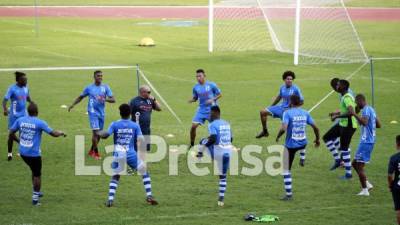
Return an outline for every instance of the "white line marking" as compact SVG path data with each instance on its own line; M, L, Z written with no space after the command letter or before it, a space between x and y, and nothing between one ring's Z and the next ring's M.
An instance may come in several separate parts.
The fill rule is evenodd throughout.
M317 103L310 109L309 110L310 113L315 109L321 104L335 92L333 90L331 91ZM364 66L368 64L368 62L366 62L359 67L352 73L347 77L345 78L349 80L361 70Z
M167 108L176 119L181 125L183 124L182 121L172 109L168 104L166 101L157 90L147 78L141 70L139 70L139 73L141 76L147 83L153 91L157 94L161 101Z
M400 60L400 57L380 57L374 58L374 57L371 59L376 60Z

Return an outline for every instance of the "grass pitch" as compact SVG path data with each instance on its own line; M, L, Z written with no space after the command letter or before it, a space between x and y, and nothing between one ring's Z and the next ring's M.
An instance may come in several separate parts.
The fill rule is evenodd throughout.
M86 150L90 142L85 100L70 113L59 107L64 104L70 104L86 85L92 82L92 71L44 71L27 73L32 97L40 106L40 117L45 120L54 128L64 130L70 136L65 139L55 139L45 136L42 143L43 159L43 180L42 189L45 195L40 208L30 206L31 190L30 173L22 160L17 158L11 162L6 162L6 117L0 120L0 144L1 148L0 167L2 202L0 224L222 224L245 224L242 218L246 213L275 214L281 217L280 225L299 224L323 224L327 225L346 224L394 224L394 219L391 198L386 186L387 160L394 151L394 137L398 134L399 126L388 122L399 119L400 113L397 104L400 64L396 61L380 61L375 63L376 71L376 108L384 127L377 132L378 139L371 163L367 168L369 179L375 186L369 198L361 198L355 195L360 190L357 177L347 183L337 179L344 171L328 172L332 161L328 150L322 146L318 150L309 145L306 168L299 168L296 163L293 170L293 187L295 198L293 202L282 202L278 199L283 193L283 182L281 176L271 177L264 173L257 177L229 176L225 208L217 208L217 176L196 177L190 174L186 166L186 157L181 157L179 163L179 176L168 176L168 160L150 165L154 194L161 203L156 207L147 206L144 201L144 191L139 176L122 177L117 193L115 207L110 209L104 207L108 189L109 176L74 176L74 135L86 135ZM271 138L259 140L253 138L260 129L258 111L269 104L276 94L281 83L281 73L288 69L294 70L298 77L296 82L302 89L305 99L305 108L310 108L330 91L329 80L334 75L345 77L361 65L356 64L334 65L292 66L292 56L273 52L207 53L207 27L205 23L192 27L142 26L139 22L160 22L152 20L46 18L41 20L39 38L33 33L33 20L29 18L0 18L0 57L1 67L29 67L140 64L145 73L185 123L180 126L166 110L153 115L153 133L163 136L169 133L175 134L175 138L167 140L169 144L188 144L189 128L196 106L186 104L195 83L194 70L201 67L207 71L209 79L216 82L222 90L222 117L231 122L235 136L235 145L241 147L251 144L263 145L262 159L267 158L266 147L273 144L279 125L278 119L270 122ZM400 48L397 44L400 33L398 22L355 22L369 55L376 57L400 56ZM110 84L118 103L107 107L106 127L112 121L118 119L118 105L131 99L136 93L135 71L131 70L106 70L103 82ZM334 95L316 109L312 114L322 132L326 131L331 124L327 116L329 112L338 108L338 96ZM351 87L358 93L364 93L371 98L369 69L367 65L353 77ZM12 73L1 73L0 93L4 93L14 79ZM140 48L135 45L144 36L152 36L158 45L153 48ZM357 131L352 142L353 155L357 146L359 135ZM205 127L198 129L198 139L206 135ZM111 144L109 140L101 142L100 148L104 156L104 146ZM101 165L101 163L87 158L87 165Z

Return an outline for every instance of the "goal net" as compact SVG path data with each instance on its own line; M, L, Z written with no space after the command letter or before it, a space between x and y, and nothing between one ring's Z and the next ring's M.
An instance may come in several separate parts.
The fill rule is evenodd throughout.
M366 62L368 58L348 12L342 0L223 0L214 4L214 0L210 0L209 11L209 51L260 51L275 50L280 52L294 54L294 64L348 63Z

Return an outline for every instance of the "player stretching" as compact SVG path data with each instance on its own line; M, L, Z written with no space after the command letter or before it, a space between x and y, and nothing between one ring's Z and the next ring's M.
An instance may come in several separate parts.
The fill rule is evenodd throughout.
M211 106L211 113L210 117L211 121L208 128L210 136L201 140L200 145L201 145L200 149L207 148L213 160L215 160L217 164L219 173L219 191L218 206L224 206L224 199L227 183L227 172L229 168L229 163L232 150L232 143L233 139L230 124L226 121L220 119L220 108L217 106Z
M75 105L82 101L82 99L88 96L89 97L87 109L88 114L89 118L89 122L92 130L92 145L89 152L90 156L96 159L101 159L98 149L98 144L101 138L97 135L97 131L102 130L104 125L105 118L105 102L112 103L116 103L111 90L108 85L102 83L103 75L102 71L94 71L94 83L90 85L85 88L80 96L76 98L72 105L68 109L68 111L71 111Z
M340 138L337 133L340 133L340 128L339 123L340 119L335 119L337 120L334 120L333 126L324 134L322 138L326 144L327 148L330 152L335 160L340 160L340 161L341 166L343 162L342 160L342 156L339 156ZM332 88L335 92L339 93L337 88L338 86L338 82L341 80L338 78L333 78L330 82L330 84ZM348 92L351 96L355 97L353 92L349 87ZM339 103L341 100L341 96L340 94Z
M41 153L41 136L43 131L54 137L67 136L61 131L55 131L50 128L45 121L41 120L37 118L38 114L38 107L32 102L28 107L28 112L29 116L25 116L17 119L10 129L9 137L19 143L19 152L22 158L26 164L30 167L32 174L33 193L32 198L32 204L37 206L40 205L40 197L42 197L42 193L40 192L41 186L41 170L42 166ZM17 130L19 133L19 139L16 135Z
M338 130L332 133L330 140L333 140L340 136L340 150L343 158L345 170L345 175L340 178L343 179L348 179L352 178L351 163L350 145L352 137L356 131L357 125L357 119L353 116L356 105L354 98L348 91L350 84L347 80L340 80L338 83L338 91L342 96L340 104L340 112L334 112L329 114L332 120L333 121L340 117ZM331 169L332 171L340 166L340 159L338 155L335 158L335 162Z
M297 151L305 150L307 145L306 128L307 124L312 127L315 135L315 140L314 142L316 147L319 147L320 143L319 130L315 124L309 112L301 108L301 101L300 97L296 95L292 95L290 98L291 104L291 108L284 112L283 115L282 126L275 141L279 142L280 137L287 131L285 143L284 162L284 167L283 171L284 183L286 193L282 200L286 201L291 200L293 195L292 190L292 184L291 169L294 158Z
M34 103L31 99L29 94L29 90L27 86L27 79L26 74L17 71L15 74L16 84L11 85L8 89L7 93L4 97L2 104L4 113L4 116L8 116L8 128L12 128L11 127L17 119L26 116L26 102ZM8 161L12 160L13 154L12 156L13 140L8 137L8 156L7 154ZM7 104L7 100L11 100L10 108L8 111Z
M397 136L396 137L396 147L398 152L395 154L391 156L388 167L388 184L389 190L392 194L392 196L394 204L394 208L396 212L397 221L398 225L400 225L400 172L400 135L399 135Z
M361 94L357 95L355 100L358 108L362 110L360 116L354 112L353 114L361 126L361 134L359 146L354 159L352 163L353 168L355 169L359 177L362 188L362 191L357 195L365 196L369 196L369 189L373 188L372 184L368 182L364 169L365 164L369 163L371 154L373 150L376 139L376 128L380 128L381 126L379 119L378 119L374 109L368 105L364 95Z
M285 71L282 76L285 83L280 88L278 95L273 102L272 105L260 111L260 116L262 127L262 131L255 137L257 138L268 137L269 135L267 124L267 116L273 116L274 118L278 118L282 119L283 112L289 108L290 104L290 96L295 95L300 96L300 105L302 105L304 100L301 92L299 88L292 83L295 79L295 73L291 71ZM281 100L283 100L281 104L277 105Z
M109 191L108 200L105 205L109 207L113 206L114 199L120 178L120 173L124 171L126 163L134 170L136 170L142 175L143 183L147 195L146 202L152 205L157 205L158 203L152 196L151 181L150 176L146 169L146 165L139 159L135 149L135 141L137 141L137 146L141 146L141 142L143 138L142 133L138 124L130 120L131 111L129 104L123 104L119 107L121 120L116 121L111 124L107 131L99 131L98 134L101 138L105 139L112 135L114 136L114 153L113 151L114 160L111 166L115 174L109 184ZM139 151L144 152L146 149L139 149Z
M206 79L206 75L204 69L198 69L196 72L196 78L198 83L193 88L193 94L192 99L188 100L190 104L199 100L199 106L197 110L196 114L193 119L191 128L190 133L190 147L194 146L196 135L196 130L198 126L204 124L206 120L209 121L210 119L210 109L212 105L217 105L217 100L222 96L220 90L214 82L208 81ZM202 155L197 155L200 157Z

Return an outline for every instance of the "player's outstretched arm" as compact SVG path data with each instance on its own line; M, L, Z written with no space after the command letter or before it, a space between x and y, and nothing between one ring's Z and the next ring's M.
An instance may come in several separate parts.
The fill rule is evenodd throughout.
M74 101L71 106L68 107L68 111L70 112L74 107L76 105L81 102L84 97L82 96L78 96Z
M3 108L3 112L4 116L8 116L7 101L7 99L3 99L2 104Z
M62 131L58 131L56 130L49 133L49 135L51 135L53 137L60 137L61 136L66 137L67 135Z
M112 97L107 97L105 101L109 103L115 103L116 101L114 97L115 96L110 96Z
M313 129L315 135L315 139L314 144L315 142L315 147L319 147L320 145L320 134L319 129L315 124L311 124L311 126Z

